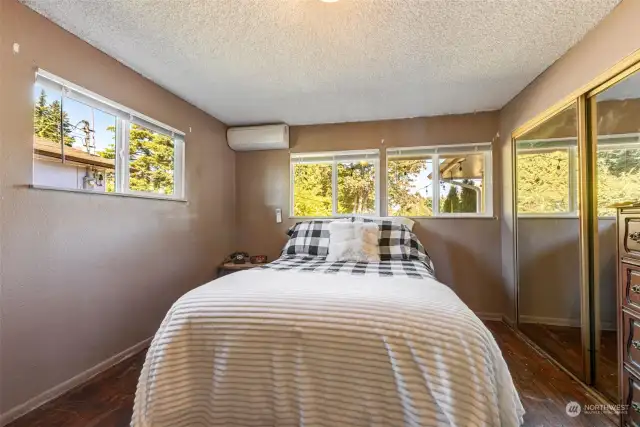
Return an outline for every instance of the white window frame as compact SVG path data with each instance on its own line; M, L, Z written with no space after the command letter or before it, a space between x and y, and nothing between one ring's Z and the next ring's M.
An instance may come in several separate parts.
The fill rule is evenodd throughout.
M371 217L380 215L380 172L379 149L372 150L359 150L324 152L290 153L290 195L289 218L340 218L356 216L363 217ZM332 216L294 216L295 185L294 180L294 165L297 163L320 164L330 164L332 167ZM352 213L344 214L337 213L338 199L338 179L337 175L338 169L338 164L348 161L360 161L365 160L374 163L374 185L375 195L374 202L375 212L367 214L356 214Z
M483 143L476 143L449 145L387 148L385 158L386 194L385 211L388 216L389 184L389 160L397 159L401 160L403 156L408 157L420 156L432 160L432 184L433 188L432 197L432 216L409 216L412 218L493 218L493 176L492 145L489 141ZM485 187L482 194L485 211L473 213L441 213L439 203L440 199L440 157L475 155L484 153Z
M34 185L32 177L32 187L37 188L107 195L126 195L147 198L177 200L185 200L185 133L181 131L108 99L42 69L37 69L36 74L36 84L60 92L63 100L69 98L94 108L115 116L116 120L115 149L115 192L111 193L77 189L50 187L43 185ZM136 124L152 131L172 137L174 144L173 194L163 194L151 192L137 191L129 189L129 131L132 124ZM64 152L61 161L65 163Z
M533 213L517 213L518 218L579 218L578 208L579 209L578 195L579 187L579 172L576 167L578 156L577 138L573 137L567 138L558 138L540 139L521 141L528 143L554 143L553 147L528 148L520 149L517 148L518 141L516 141L516 157L515 172L517 177L517 156L521 153L531 153L555 151L566 149L569 153L569 162L568 166L569 170L569 210L565 212ZM605 144L597 146L597 151L614 150L627 148L640 149L640 133L629 133L627 134L599 135L597 137L598 141L609 141ZM616 218L613 216L598 216L598 219L611 219Z

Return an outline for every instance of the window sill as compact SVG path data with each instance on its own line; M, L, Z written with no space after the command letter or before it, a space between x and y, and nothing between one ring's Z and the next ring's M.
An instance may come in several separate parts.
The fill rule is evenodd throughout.
M303 220L327 220L346 219L350 219L356 215L338 215L336 216L289 216L288 219ZM364 218L375 218L379 215L372 215L366 216L360 215L357 217Z
M545 215L541 214L539 215L518 215L517 218L520 219L571 219L575 220L581 218L577 215L557 215L549 214ZM597 220L614 220L617 218L614 216L600 216Z
M578 215L555 214L521 214L516 216L519 219L579 219Z
M133 198L159 200L173 202L186 203L187 199L151 194L148 195L144 194L110 193L104 192L96 192L88 190L78 189L69 189L32 184L28 187L35 190L54 191L73 193L87 194L105 196L118 197Z
M485 215L467 215L462 214L458 215L449 215L427 216L407 216L404 218L414 219L418 219L422 220L423 219L476 219L493 220L497 220L498 218L497 216Z
M481 215L440 215L438 216L397 216L397 218L406 218L414 220L417 219L421 220L424 219L475 219L496 220L499 218L495 216ZM288 219L299 220L332 220L339 219L350 218L355 215L351 215L349 216L336 216L314 217L303 217L289 216ZM375 218L380 216L365 216L359 215L358 218ZM391 216L385 217L385 219L390 218L394 218Z

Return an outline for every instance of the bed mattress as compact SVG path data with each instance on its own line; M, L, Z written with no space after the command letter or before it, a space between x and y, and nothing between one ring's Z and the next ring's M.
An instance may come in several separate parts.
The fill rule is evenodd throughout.
M271 265L232 274L190 291L176 302L165 317L150 346L136 392L132 427L228 426L519 426L524 412L503 357L491 333L451 289L432 278L428 264L389 260L390 265L331 267L328 263L283 259Z

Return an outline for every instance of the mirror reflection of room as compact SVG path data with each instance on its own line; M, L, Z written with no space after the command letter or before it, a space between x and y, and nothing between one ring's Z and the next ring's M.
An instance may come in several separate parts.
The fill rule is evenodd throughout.
M592 119L585 124L595 136L585 152L595 152L595 158L587 157L578 147L577 104L573 104L516 139L518 286L518 329L569 371L613 400L619 397L618 372L617 317L617 278L618 258L616 252L618 241L615 204L640 200L640 74L636 73L589 98ZM581 237L591 243L589 251L593 263L589 277L581 278L581 268L591 260L581 258L580 219L585 213L597 222L597 234L594 229ZM596 195L595 202L581 211L580 206L581 187ZM581 179L580 165L590 161L594 168Z
M577 108L576 103L547 120L516 140L517 215L519 302L519 328L528 337L579 377L584 378L582 332L581 325L580 260L577 176L579 171L577 151Z
M623 202L640 200L640 73L636 73L595 96L597 143L596 165L598 236L598 257L596 263L598 278L596 305L598 309L594 318L596 322L596 333L599 340L596 356L595 384L597 388L611 398L617 398L618 393L616 327L616 294L617 284L616 277L617 261L616 250L617 240L615 210L612 205Z

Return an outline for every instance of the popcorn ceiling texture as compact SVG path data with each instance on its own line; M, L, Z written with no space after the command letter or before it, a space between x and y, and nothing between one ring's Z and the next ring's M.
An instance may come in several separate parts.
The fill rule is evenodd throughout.
M502 1L342 0L336 3L325 3L315 0L25 0L26 5L162 86L228 124L279 122L298 124L341 122L427 116L499 109L579 40L617 4L619 0L506 0Z

